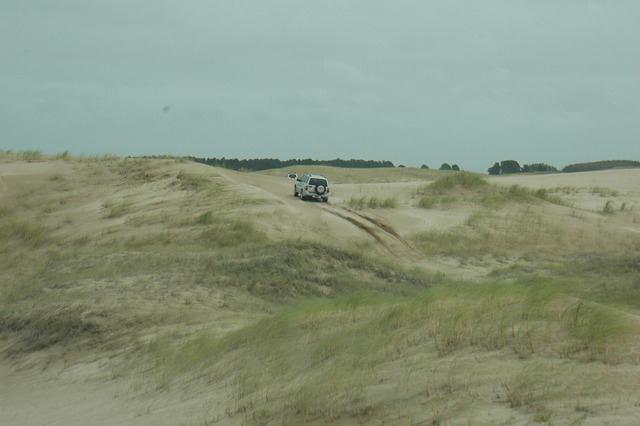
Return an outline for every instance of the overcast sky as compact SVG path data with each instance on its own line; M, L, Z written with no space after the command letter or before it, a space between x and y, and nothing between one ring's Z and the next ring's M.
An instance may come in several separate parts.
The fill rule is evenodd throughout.
M408 166L458 164L462 169L484 172L495 162L512 158L523 164L542 162L561 167L570 163L611 159L640 159L640 0L486 0L482 1L418 0L320 0L181 0L0 0L0 150L39 150L50 155L67 151L74 155L191 155L200 157L349 159L388 160Z

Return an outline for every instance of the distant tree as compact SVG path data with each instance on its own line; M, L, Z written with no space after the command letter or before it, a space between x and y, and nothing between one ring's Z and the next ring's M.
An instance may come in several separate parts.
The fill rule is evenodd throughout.
M521 173L522 169L518 162L514 160L505 160L500 162L500 173L503 174Z
M405 166L401 164L397 167L400 168L405 168Z
M302 159L292 159L284 161L277 159L244 159L240 160L236 158L232 159L220 158L202 158L190 157L193 161L217 167L222 167L235 170L240 170L240 169L256 171L260 170L275 169L294 166L317 165L350 168L395 168L394 164L389 161L360 160L356 159L344 160L339 158L332 160L314 160L310 158Z
M451 166L447 163L443 163L440 167L439 170L452 170Z
M573 164L566 166L562 169L562 172L578 172L589 171L604 170L616 168L635 168L640 167L640 161L626 160L607 160L603 161L584 163Z
M457 164L453 164L452 166L451 164L451 169L455 171L460 171L460 169L458 165Z
M424 163L421 167L421 169L429 169L429 167L425 164Z
M541 163L534 163L532 164L525 164L522 168L522 172L528 173L529 172L557 172L557 171L556 167L547 164Z
M497 161L493 166L488 169L488 173L491 175L499 175L501 171L501 168L499 163Z

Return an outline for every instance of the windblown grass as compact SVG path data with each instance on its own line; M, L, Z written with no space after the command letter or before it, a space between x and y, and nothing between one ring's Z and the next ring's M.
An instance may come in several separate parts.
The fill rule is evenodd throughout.
M180 172L177 176L178 182L179 180L181 189L198 191L204 189L210 183L208 177L205 175L192 174L188 173Z
M211 175L178 171L173 160L154 161L106 158L59 161L65 172L43 175L41 180L8 196L0 211L0 336L16 343L5 354L17 357L36 350L71 353L109 354L116 375L135 380L131 395L147 390L177 391L184 395L213 395L202 405L216 405L215 414L200 421L253 424L354 423L424 424L465 423L496 405L510 412L494 423L570 422L593 417L588 398L630 393L615 381L639 361L635 345L639 327L631 315L640 311L638 242L633 236L613 236L602 224L612 217L598 214L594 236L579 234L544 215L548 193L516 187L497 187L461 173L424 175L426 180L447 176L434 192L423 186L424 208L455 207L460 203L476 208L461 227L416 234L412 262L432 261L432 255L446 255L461 261L468 257L502 259L492 276L479 283L452 283L444 276L417 268L410 270L392 260L375 257L366 245L347 250L302 239L271 241L247 204L257 199L240 195ZM362 208L383 207L384 200L365 197ZM164 198L144 192L160 188L167 192ZM104 220L111 214L124 220Z
M41 246L50 241L50 231L43 225L27 220L12 220L8 222L0 224L0 235L5 239L17 238L32 248L36 248Z
M505 186L494 184L489 184L484 177L478 174L466 172L459 172L441 178L430 184L421 185L416 192L420 197L416 205L421 208L432 208L437 205L449 205L457 201L471 202L479 204L484 207L497 208L509 202L526 203L542 200L548 202L561 205L567 204L560 196L551 193L545 189L531 189L517 185Z
M102 206L107 212L104 217L109 219L118 217L122 216L127 213L131 206L132 202L128 200L122 200L117 202L111 199L109 199L104 202Z
M506 268L496 270L491 276L502 279L543 279L547 281L554 280L557 286L562 287L564 291L580 299L594 303L603 303L608 306L615 307L623 311L640 312L640 294L637 289L640 281L640 258L637 247L629 246L622 252L615 250L603 251L580 255L575 255L569 259L562 258L549 260L532 269L532 265L523 265L515 264Z
M406 363L407 372L423 375L440 359L447 359L470 348L481 352L510 351L525 363L520 374L514 377L503 376L504 399L514 407L530 407L549 399L561 389L551 378L548 366L556 359L599 360L605 362L618 362L633 331L621 316L609 315L605 308L580 308L552 287L495 283L479 286L438 286L409 299L384 296L374 293L357 293L342 297L307 301L221 337L204 330L190 340L174 346L161 335L147 346L147 360L152 362L157 388L174 387L177 379L184 376L231 384L234 388L234 396L229 415L243 414L249 421L267 422L276 421L291 423L376 418L383 413L385 401L377 398L372 391L381 381L390 380L389 360ZM429 387L430 398L453 391L457 386L452 375L446 387ZM415 388L398 386L395 392L398 397L409 399ZM424 353L421 358L413 358L415 352ZM538 361L528 362L534 356Z
M397 207L397 197L388 197L383 199L373 196L364 196L360 197L352 197L346 202L349 207L361 210L365 208L373 209L380 208L392 209Z
M466 190L472 190L487 187L489 184L482 176L474 173L466 172L461 172L453 174L438 179L427 187L429 192L439 195L449 192L455 188L460 188Z
M266 234L256 229L251 221L237 219L224 222L212 223L207 229L203 230L200 236L201 241L207 246L212 247L217 247L221 248L235 246L240 244L265 242L267 239ZM203 221L207 220L206 212L204 217L200 215L199 219Z
M530 255L542 257L546 254L550 254L562 249L565 239L565 235L561 228L553 223L547 222L543 215L528 207L524 207L514 212L502 213L484 209L478 209L468 217L463 225L445 230L433 230L420 232L413 235L413 241L417 248L427 255L443 255L464 258L478 256L493 256L499 258Z
M40 161L42 157L42 152L38 150L25 150L20 153L20 158L25 161L29 162L33 162Z

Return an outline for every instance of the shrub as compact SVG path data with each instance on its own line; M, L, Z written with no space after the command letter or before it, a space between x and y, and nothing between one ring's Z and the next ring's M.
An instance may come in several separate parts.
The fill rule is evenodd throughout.
M452 190L456 187L460 187L464 189L474 189L487 187L488 183L481 175L464 171L459 173L448 175L437 180L427 187L431 193L438 194L445 193Z

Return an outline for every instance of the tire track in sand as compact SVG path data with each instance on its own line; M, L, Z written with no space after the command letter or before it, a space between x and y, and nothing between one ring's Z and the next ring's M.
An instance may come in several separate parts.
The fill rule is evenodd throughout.
M364 231L376 240L382 246L394 255L400 255L394 242L399 243L403 250L414 254L417 250L409 243L401 237L393 227L376 218L345 208L334 206L322 206L323 210L351 223Z

